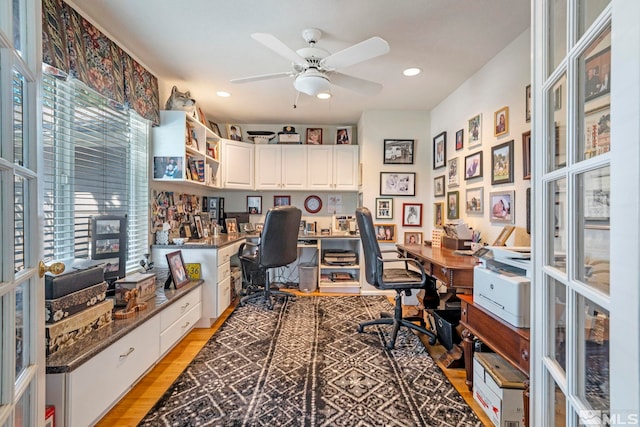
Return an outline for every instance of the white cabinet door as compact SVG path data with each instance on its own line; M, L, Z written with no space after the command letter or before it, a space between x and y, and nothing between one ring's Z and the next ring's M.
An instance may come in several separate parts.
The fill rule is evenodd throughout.
M282 165L281 179L282 188L293 190L303 190L307 188L307 146L303 145L291 145L282 147L281 163Z
M227 140L223 140L223 154L222 158L223 168L223 187L231 189L248 189L253 190L254 186L254 145L246 143Z
M334 145L333 164L333 188L340 190L358 190L358 146L352 145Z
M278 145L255 145L255 189L280 189L282 186L282 147Z
M333 181L333 146L309 146L307 154L307 181L308 189L313 190L331 190Z

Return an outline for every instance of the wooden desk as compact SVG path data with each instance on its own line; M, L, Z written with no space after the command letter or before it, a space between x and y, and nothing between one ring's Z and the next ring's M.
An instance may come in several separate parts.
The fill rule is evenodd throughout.
M461 319L460 324L465 328L462 333L463 339L463 350L465 362L466 383L470 391L473 387L473 354L474 350L473 337L476 337L518 369L528 376L530 367L529 357L530 341L530 328L518 328L508 323L502 319L492 314L485 309L473 303L473 295L458 295L461 302ZM528 426L529 398L528 386L523 393L525 420L525 426Z
M406 258L413 258L421 262L424 267L426 273L436 278L444 283L449 289L465 289L469 290L473 288L473 269L478 264L478 260L474 257L454 254L454 251L446 248L433 248L430 246L418 245L400 244L396 247Z

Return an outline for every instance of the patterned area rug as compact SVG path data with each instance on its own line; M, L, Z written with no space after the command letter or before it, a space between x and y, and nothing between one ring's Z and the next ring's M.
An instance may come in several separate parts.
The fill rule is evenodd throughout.
M236 310L143 420L140 426L455 426L482 426L479 420L433 361L416 335L402 327L394 350L388 351L383 344L391 326L370 326L360 335L356 329L359 322L379 317L380 311L392 311L392 305L382 296L303 297L277 304L272 311L259 304L249 304Z

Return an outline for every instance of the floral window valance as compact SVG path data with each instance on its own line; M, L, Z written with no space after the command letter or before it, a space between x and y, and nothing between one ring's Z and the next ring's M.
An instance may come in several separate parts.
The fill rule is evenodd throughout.
M42 0L43 20L43 62L73 78L76 78L103 95L116 102L130 107L155 125L159 125L159 95L157 78L142 66L70 6L60 0Z

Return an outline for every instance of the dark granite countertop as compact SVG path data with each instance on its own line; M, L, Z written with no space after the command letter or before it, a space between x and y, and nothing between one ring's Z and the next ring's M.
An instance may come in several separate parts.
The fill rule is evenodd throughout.
M147 300L147 309L139 312L133 317L126 319L115 319L108 325L94 331L71 346L60 350L46 358L46 374L64 373L72 371L127 334L189 292L202 284L203 280L197 280L189 283L179 289L164 290L163 283L157 281L156 298Z

